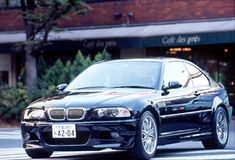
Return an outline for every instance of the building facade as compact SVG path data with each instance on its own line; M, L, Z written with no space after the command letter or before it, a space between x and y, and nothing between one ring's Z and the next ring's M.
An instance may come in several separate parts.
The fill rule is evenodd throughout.
M235 0L86 0L90 4L92 8L86 16L77 16L71 15L72 20L62 20L58 22L58 26L62 28L68 28L63 33L51 33L49 38L52 43L46 50L45 56L48 61L52 61L59 57L73 56L78 50L82 50L83 53L92 55L105 48L110 52L113 59L122 58L155 57L163 56L184 58L194 62L211 74L214 79L224 84L229 91L231 101L235 101L235 68L233 64L235 63ZM12 49L15 43L24 41L25 39L23 22L19 8L19 1L11 0L0 0L0 80L14 86L17 80L17 77L24 63L24 53L14 53Z

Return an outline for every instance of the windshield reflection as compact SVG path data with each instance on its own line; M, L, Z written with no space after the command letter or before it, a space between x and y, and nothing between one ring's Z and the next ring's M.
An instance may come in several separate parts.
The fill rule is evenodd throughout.
M130 61L111 61L102 63L98 64L95 64L88 68L73 80L64 91L68 91L78 89L101 88L142 88L151 89L155 88L158 83L158 80L161 66L161 62L148 62L140 61L142 62Z

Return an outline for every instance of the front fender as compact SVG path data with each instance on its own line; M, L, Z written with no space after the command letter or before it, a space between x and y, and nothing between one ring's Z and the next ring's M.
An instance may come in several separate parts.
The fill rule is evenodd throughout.
M135 119L139 120L141 116L144 112L148 110L149 111L153 114L157 122L158 126L161 124L160 115L160 111L158 106L154 103L153 102L153 101L148 100L146 101L140 101L136 102L133 106L134 116Z

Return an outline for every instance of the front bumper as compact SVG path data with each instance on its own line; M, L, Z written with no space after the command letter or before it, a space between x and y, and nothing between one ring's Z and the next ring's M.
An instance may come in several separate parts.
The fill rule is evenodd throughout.
M136 131L137 122L136 119L131 119L127 120L99 121L75 122L56 122L56 124L76 124L76 128L77 136L76 138L52 138L52 126L55 122L24 122L26 121L21 122L21 130L23 142L23 148L28 149L44 149L54 151L71 151L94 150L98 150L107 148L118 149L125 149L132 148L134 144L134 138Z

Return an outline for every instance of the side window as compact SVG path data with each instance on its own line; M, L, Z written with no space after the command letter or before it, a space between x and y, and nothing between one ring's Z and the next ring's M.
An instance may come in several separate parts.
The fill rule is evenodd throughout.
M171 81L176 81L182 84L182 88L184 88L193 87L192 83L190 79L190 77L187 70L185 66L182 62L169 62L171 63L167 63L165 67L164 77L163 81L164 80L163 84L164 86L168 86L168 83Z
M207 78L202 72L192 65L187 63L185 63L186 66L191 77L194 87L200 87L209 86L210 84L208 79Z

